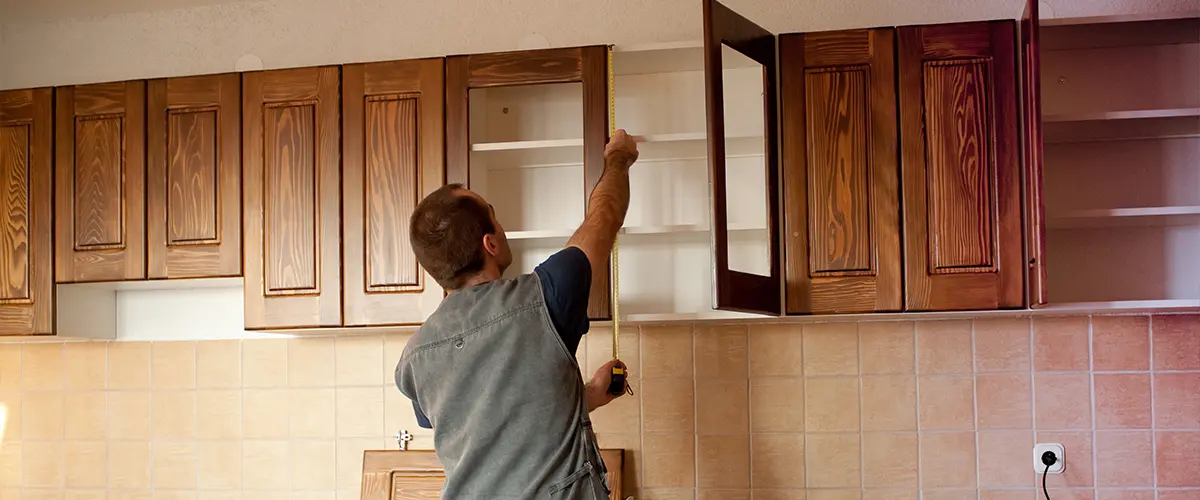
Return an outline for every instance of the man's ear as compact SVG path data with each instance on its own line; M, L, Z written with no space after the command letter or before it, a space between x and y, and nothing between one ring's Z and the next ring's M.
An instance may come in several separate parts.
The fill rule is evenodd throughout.
M496 256L500 254L500 248L496 236L493 234L485 234L483 238L483 248L489 255Z

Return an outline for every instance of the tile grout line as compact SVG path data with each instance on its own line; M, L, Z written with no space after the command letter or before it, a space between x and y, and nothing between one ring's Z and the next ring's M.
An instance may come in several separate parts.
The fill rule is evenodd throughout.
M976 500L980 499L982 487L982 483L980 471L981 469L980 434L978 400L978 385L977 338L976 320L971 320L971 348L970 352L971 356L973 415L975 446L975 460L976 486L975 496Z
M1151 463L1153 476L1151 480L1154 490L1154 496L1155 500L1159 500L1158 483L1158 472L1157 437L1158 431L1156 419L1157 417L1155 409L1156 404L1155 385L1156 375L1154 361L1154 336L1155 316L1149 315L1147 319L1148 355L1148 362L1147 371L1149 376L1150 392L1150 415L1151 419L1150 426L1151 454L1152 452Z
M864 378L862 366L862 346L861 323L854 323L856 346L856 362L857 360L856 372L858 376L858 406L859 420L858 424L859 436L859 447L860 451L859 462L860 471L859 478L860 485L859 489L861 497L865 495L866 485L865 448L864 403L865 397L863 387Z
M1030 388L1030 399L1031 427L1033 431L1035 448L1040 441L1039 434L1039 427L1037 421L1037 406L1036 399L1037 389L1035 364L1036 340L1036 330L1032 317L1027 319L1027 331L1029 339L1029 352L1027 359L1029 366ZM1037 493L1038 474L1034 472L1035 490L1035 498L1041 498Z
M1095 374L1095 361L1094 351L1095 349L1093 316L1089 315L1087 318L1088 325L1087 329L1088 337L1088 359L1090 376L1088 377L1090 394L1091 426L1092 454L1092 487L1094 492L1098 487L1099 480L1098 467L1098 449L1096 407L1097 409Z
M912 341L913 349L912 355L914 364L913 372L914 390L914 403L913 408L914 426L917 430L917 469L918 499L924 500L924 489L923 480L924 472L921 466L921 459L923 434L919 416L921 386L920 382L919 355L918 337L919 323L914 321L911 328L910 337Z

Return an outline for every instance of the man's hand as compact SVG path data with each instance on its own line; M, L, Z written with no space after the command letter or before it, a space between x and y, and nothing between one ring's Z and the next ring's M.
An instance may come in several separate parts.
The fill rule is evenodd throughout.
M621 166L627 168L633 164L637 159L639 154L636 142L628 135L624 129L618 129L610 139L605 148L604 154L606 161L606 165L613 161L617 161Z
M585 387L585 397L589 413L600 407L601 407L621 396L619 395L611 395L608 391L612 376L612 370L614 366L618 365L626 369L626 383L628 383L628 370L623 363L617 360L611 360L597 370L590 381ZM626 393L623 390L621 395Z

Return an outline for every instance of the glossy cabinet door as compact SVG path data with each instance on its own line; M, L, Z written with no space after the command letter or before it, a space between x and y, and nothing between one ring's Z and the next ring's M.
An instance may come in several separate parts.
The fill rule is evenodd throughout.
M4 188L0 193L0 209L6 216L5 224L0 229L0 335L54 334L54 289L52 236L53 118L53 90L49 88L0 92L0 181Z
M928 26L904 27L898 30L898 65L905 256L905 309L912 311L1014 308L1023 307L1025 269L1023 257L1019 128L1014 21L996 21Z
M901 311L903 304L897 122L896 109L894 28L780 35L782 135L786 264L785 287L787 314L851 313Z
M776 36L715 0L707 0L703 2L705 83L710 194L713 309L777 315L782 313L779 230L779 193L778 137ZM724 86L725 57L736 58L758 64L762 71L763 134L761 146L764 185L760 200L730 200L727 189L729 173L727 162ZM765 268L754 273L733 264L729 231L729 207L731 203L740 204L755 202L765 204Z
M141 280L146 278L145 243L145 161L145 81L132 81L57 88L56 101L56 283L130 280Z
M333 66L249 73L243 78L243 213L245 272L245 326L251 329L341 326L340 157L340 68Z
M238 74L216 75L152 80L148 83L147 154L147 233L148 273L150 278L184 278L234 276L241 275L241 80Z
M1038 18L1038 0L1027 0L1026 8L1021 21L1021 80L1023 148L1025 183L1025 222L1027 281L1027 300L1030 307L1037 308L1048 304L1046 257L1046 223L1043 180L1044 150L1042 126L1039 25Z
M420 200L444 184L443 58L347 65L343 69L343 201L342 216L344 260L344 325L351 326L420 324L437 306L443 295L442 289L423 270L412 251L409 230L410 217Z

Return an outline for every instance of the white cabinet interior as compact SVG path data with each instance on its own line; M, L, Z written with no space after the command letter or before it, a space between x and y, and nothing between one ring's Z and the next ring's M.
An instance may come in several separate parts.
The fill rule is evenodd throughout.
M1098 18L1041 22L1043 127L1045 136L1045 197L1047 220L1047 260L1049 300L1053 308L1083 302L1100 307L1197 307L1200 303L1200 17L1166 19Z
M640 158L631 171L631 203L619 244L621 311L626 321L750 317L754 315L714 310L708 162L703 51L700 42L616 49L614 56L615 125L641 137ZM583 219L588 192L583 169L582 94L579 83L474 89L470 91L471 186L494 206L515 254L510 274L527 272L562 246ZM727 136L730 265L734 270L767 275L770 261L767 229L762 70L757 64L728 49L724 55L724 100Z

